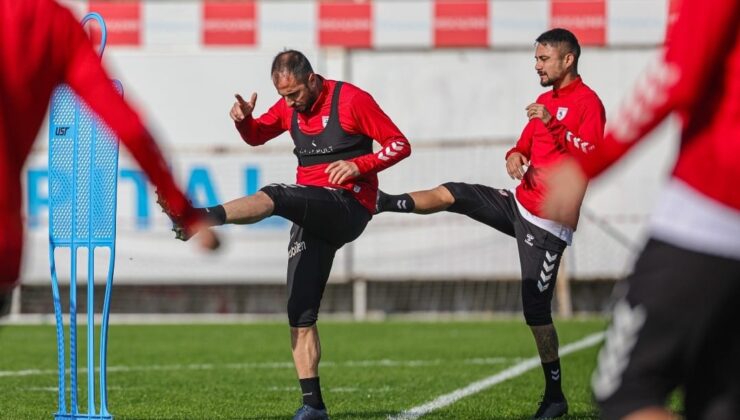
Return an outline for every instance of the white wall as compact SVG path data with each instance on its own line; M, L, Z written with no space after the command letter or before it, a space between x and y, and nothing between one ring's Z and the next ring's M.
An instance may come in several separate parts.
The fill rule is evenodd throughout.
M469 50L378 51L305 50L317 71L331 77L342 77L369 91L408 137L415 149L411 158L381 174L381 187L393 193L430 187L449 180L476 182L502 187L513 186L504 171L503 155L517 137L525 122L524 108L542 92L534 72L532 50ZM123 82L127 97L137 104L163 144L181 184L186 187L195 168L205 168L220 202L244 194L247 188L244 174L247 167L259 172L259 184L293 181L295 162L287 135L262 148L250 148L241 142L228 116L234 93L258 92L257 113L263 112L278 99L269 77L269 64L276 50L219 49L179 51L111 49L105 58L112 71ZM134 217L137 195L132 185L122 179L119 194L119 227L116 276L118 282L182 281L284 281L288 223L275 221L254 227L223 228L225 249L219 256L205 256L169 238L167 219L159 214L148 189L148 227L137 228ZM428 216L382 215L373 220L365 235L354 244L354 273L370 277L476 277L517 276L518 266L514 242L505 236L455 215ZM669 125L658 131L654 142L592 187L585 205L599 215L610 217L614 226L633 240L640 241L646 216L673 155L674 127ZM579 67L584 79L601 97L609 114L655 51L647 48L586 48ZM570 270L576 275L622 275L630 253L592 225L584 224L572 252ZM48 282L46 226L42 216L35 227L29 227L24 281ZM42 131L28 169L45 168L47 131ZM339 254L333 275L340 279L344 273L344 253ZM136 168L124 158L122 168Z

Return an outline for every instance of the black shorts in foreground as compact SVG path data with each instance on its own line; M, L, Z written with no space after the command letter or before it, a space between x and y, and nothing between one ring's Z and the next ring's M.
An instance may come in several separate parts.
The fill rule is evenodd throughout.
M617 419L642 408L664 405L669 394L678 386L684 389L686 419L740 419L740 261L693 252L656 240L649 240L628 280L623 295L616 305L605 343L599 354L598 365L592 383L595 397L600 406L603 419Z
M514 193L504 189L497 189L479 184L447 183L442 185L448 189L455 199L454 203L447 211L466 215L471 218L492 227L501 232L515 238L517 243L522 276L522 291L523 311L527 324L531 326L551 325L551 303L561 257L567 245L562 239L524 219L518 209Z
M345 244L356 239L364 230L372 216L348 191L338 189L290 184L273 184L260 189L274 201L273 215L281 216L293 222L288 250L288 312L290 325L294 327L308 327L316 323L321 300L331 269L336 251Z

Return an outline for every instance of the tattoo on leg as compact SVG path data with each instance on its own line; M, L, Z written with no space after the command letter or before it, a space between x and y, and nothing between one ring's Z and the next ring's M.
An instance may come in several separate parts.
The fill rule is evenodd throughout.
M544 363L550 362L559 358L558 349L559 345L558 340L557 333L553 324L549 324L542 326L532 326L530 327L534 336L541 361Z

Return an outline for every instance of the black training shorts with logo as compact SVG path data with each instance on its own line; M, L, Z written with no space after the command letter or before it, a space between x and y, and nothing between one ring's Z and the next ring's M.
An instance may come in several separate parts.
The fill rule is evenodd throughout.
M447 211L466 215L516 239L518 248L522 277L522 293L523 311L527 324L531 326L551 325L551 303L561 256L567 244L557 236L531 223L520 215L513 192L477 184L455 183L447 183L442 185L448 189L455 199L454 203Z
M621 288L605 343L599 353L598 366L592 380L594 395L601 409L601 418L608 420L621 418L632 412L649 407L662 407L673 390L682 386L685 397L685 415L687 419L705 419L720 420L740 418L740 304L740 261L708 255L680 248L652 238L641 254L632 273Z
M317 320L321 299L329 276L336 251L344 245L356 239L364 230L372 215L352 195L349 191L324 187L308 186L293 184L272 184L261 189L265 193L274 201L273 215L281 216L293 222L288 249L288 312L290 325L294 327L305 327L313 325Z

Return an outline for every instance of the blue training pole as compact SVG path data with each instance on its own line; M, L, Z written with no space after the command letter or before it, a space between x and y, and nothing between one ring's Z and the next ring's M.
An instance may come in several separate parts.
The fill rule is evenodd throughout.
M112 133L66 85L55 88L51 102L49 129L49 223L51 281L57 330L59 397L55 420L90 419L113 419L107 408L107 337L115 255L118 160L118 142ZM80 248L88 248L87 280L87 413L80 413L78 401L77 360L77 253ZM94 282L95 278L94 249L107 247L110 251L105 293L101 318L100 349L97 369L99 373L99 407L96 411L95 316ZM65 336L55 253L56 248L70 248L70 257L69 386L69 406L67 406ZM98 13L90 13L82 21L83 25L93 19L100 24L102 36L99 54L103 53L107 36L104 21ZM121 82L112 81L118 91L122 94Z

